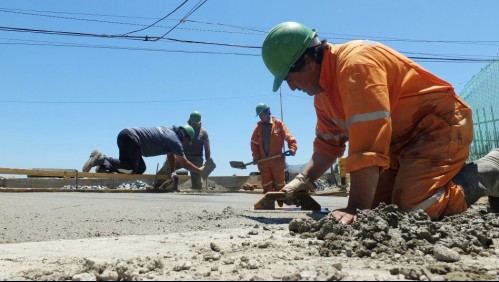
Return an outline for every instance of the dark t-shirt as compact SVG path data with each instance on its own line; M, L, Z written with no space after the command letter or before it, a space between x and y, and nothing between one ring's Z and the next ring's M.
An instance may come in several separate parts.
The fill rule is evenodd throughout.
M130 131L134 133L137 137L141 146L143 156L148 157L164 155L171 153L183 156L184 154L183 146L181 141L175 132L172 127L167 127L161 126L159 127L152 127L144 128L146 127L136 128L129 128Z
M204 146L205 141L209 139L207 131L203 128L200 128L200 130L195 130L195 134L192 143L193 144L187 145L184 147L185 154L188 156L203 156L203 152Z

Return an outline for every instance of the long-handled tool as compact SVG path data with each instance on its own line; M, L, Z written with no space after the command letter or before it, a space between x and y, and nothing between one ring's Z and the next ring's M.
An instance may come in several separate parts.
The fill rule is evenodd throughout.
M255 163L251 162L245 163L241 161L230 161L230 164L232 168L246 169L248 165L251 165ZM291 154L291 150L287 150L289 151L286 151L281 154L273 156L266 158L261 159L256 162L256 164L267 161L273 159L279 158L285 156L290 156Z

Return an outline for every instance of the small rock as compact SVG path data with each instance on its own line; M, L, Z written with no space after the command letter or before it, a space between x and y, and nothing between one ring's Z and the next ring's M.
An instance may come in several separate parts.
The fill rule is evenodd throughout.
M210 247L213 251L217 252L220 252L220 248L216 243L212 242L210 243Z
M250 259L247 264L247 268L250 269L258 269L259 267L259 262L253 259Z
M340 281L343 277L343 273L341 271L334 269L328 274L327 282L328 281Z
M269 247L270 245L271 244L267 241L263 242L261 242L258 244L258 248L263 249L265 249Z
M456 262L460 261L461 257L460 257L459 253L444 246L440 245L436 245L433 250L433 254L436 260L446 262Z
M181 271L186 270L190 270L192 266L192 263L189 261L182 261L175 265L173 269L173 270L178 272Z
M318 275L317 276L317 272L313 271L302 271L300 274L301 279L299 280L308 281L315 281L315 279Z
M102 274L98 275L99 281L118 281L119 275L118 277L118 273L114 270L112 270L106 269Z
M79 273L81 274L77 274L72 277L72 281L97 281L96 276L94 274L86 273Z

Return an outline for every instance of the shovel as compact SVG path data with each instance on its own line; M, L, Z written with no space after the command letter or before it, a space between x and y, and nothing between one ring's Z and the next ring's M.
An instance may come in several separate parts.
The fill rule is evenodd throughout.
M246 169L248 165L252 165L253 163L254 162L243 163L245 162L237 161L230 161L230 164L232 168ZM289 150L277 155L266 158L261 159L257 161L257 164L263 162L273 159L279 158L283 156L289 156L291 155L291 151Z

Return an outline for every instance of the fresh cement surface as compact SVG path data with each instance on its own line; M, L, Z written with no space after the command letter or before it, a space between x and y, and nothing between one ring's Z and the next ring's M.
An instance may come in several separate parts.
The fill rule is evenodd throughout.
M499 260L497 215L487 213L484 204L457 218L435 224L420 214L407 215L396 213L390 206L364 214L357 225L346 227L336 225L322 214L298 211L254 212L251 207L263 196L258 194L230 193L119 194L85 193L0 193L0 280L230 280L409 280L498 280ZM345 206L348 198L336 197L315 197L316 201L331 210Z

